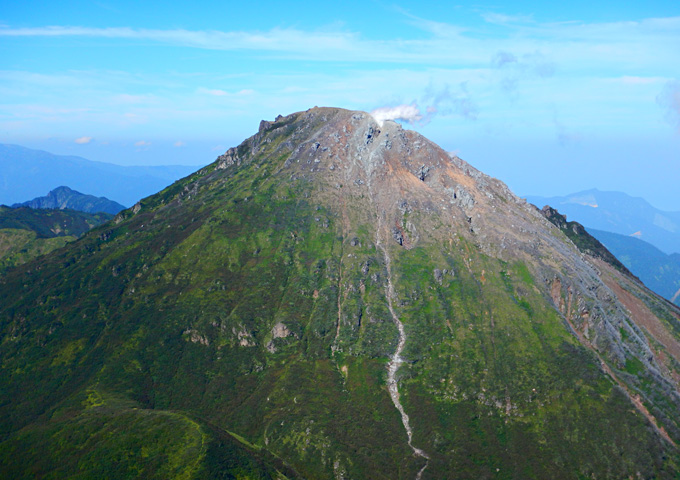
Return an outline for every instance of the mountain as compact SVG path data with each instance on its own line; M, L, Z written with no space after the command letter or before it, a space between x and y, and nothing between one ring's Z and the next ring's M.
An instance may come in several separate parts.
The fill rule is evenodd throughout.
M103 197L97 197L80 193L65 186L61 186L51 191L45 196L35 198L29 201L12 205L12 209L23 206L35 209L69 209L83 212L92 213L102 212L114 215L125 209L123 205Z
M554 479L597 478L677 478L680 473L680 393L680 310L603 260L583 251L534 207L514 195L502 182L484 175L415 132L388 121L381 125L366 113L327 108L316 108L261 123L258 133L196 173L147 198L62 249L15 269L0 279L0 471L5 478L63 477L389 479L491 478Z
M680 305L680 254L676 253L668 255L648 243L636 238L589 228L590 233L601 241L606 247L610 251L651 289L660 295Z
M540 207L550 205L566 215L570 220L574 220L589 228L637 237L653 245L667 254L680 253L680 212L667 212L656 209L643 199L629 196L620 192L605 192L593 189L561 197L526 196L528 201Z
M55 155L44 151L30 149L16 145L0 144L0 204L9 205L42 195L60 185L67 185L76 190L113 199L127 206L133 205L140 199L154 193L175 181L193 172L196 167L182 166L127 167L100 162L94 162L80 157Z
M35 209L26 207L14 208L0 206L0 273L10 267L25 263L33 258L43 255L63 246L67 243L76 239L84 233L92 228L110 220L114 216L104 213L87 213L70 210L59 210Z

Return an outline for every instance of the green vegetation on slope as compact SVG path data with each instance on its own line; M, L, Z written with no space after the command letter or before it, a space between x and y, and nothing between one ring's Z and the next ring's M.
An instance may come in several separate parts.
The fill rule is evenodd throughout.
M64 236L49 238L38 238L36 233L28 230L7 228L5 229L0 229L0 272L5 270L10 267L22 264L32 259L50 252L65 245L77 238L70 236Z
M71 210L33 209L28 207L10 208L0 205L0 229L18 229L34 231L39 238L51 238L57 236L73 236L78 237L92 228L113 218L111 214L101 213L88 213Z
M112 216L104 213L92 214L67 210L38 210L27 208L8 208L0 205L0 272L21 264L59 248L74 240L93 227L110 220Z
M0 445L0 463L6 476L17 479L24 478L127 478L188 479L199 478L250 479L282 479L293 472L275 457L264 455L225 432L206 426L178 412L143 409L128 400L111 397L95 389L90 389L70 400L81 400L81 410L71 405L56 412L51 420L24 428L13 440Z

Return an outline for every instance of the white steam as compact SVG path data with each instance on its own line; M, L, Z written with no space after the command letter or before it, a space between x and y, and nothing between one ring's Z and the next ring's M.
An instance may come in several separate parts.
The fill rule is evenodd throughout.
M382 127L384 120L400 120L412 124L426 125L437 115L448 115L453 114L458 115L468 120L476 120L479 112L477 105L471 97L468 91L466 82L461 82L458 87L453 89L447 84L438 89L432 84L428 85L419 101L414 101L409 104L381 107L372 111L371 115ZM424 111L418 106L423 106Z
M382 126L385 120L401 120L411 124L418 122L424 118L418 107L414 103L409 105L404 104L392 107L382 107L369 112L379 125Z

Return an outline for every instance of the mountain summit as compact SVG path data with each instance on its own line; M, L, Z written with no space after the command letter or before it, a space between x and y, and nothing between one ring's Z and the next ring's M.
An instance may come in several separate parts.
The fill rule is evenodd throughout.
M12 205L12 208L17 208L23 206L35 209L68 209L80 211L88 213L95 213L102 212L114 215L125 209L124 206L105 197L98 197L91 195L83 194L65 186L61 186L52 190L45 196L35 198L29 201Z
M0 284L0 469L15 478L47 474L129 477L242 478L676 478L680 472L680 393L680 311L613 266L582 251L534 207L514 195L503 183L485 175L416 133L388 120L380 126L369 114L329 108L316 108L261 123L258 133L201 170L135 205L65 248L10 272Z

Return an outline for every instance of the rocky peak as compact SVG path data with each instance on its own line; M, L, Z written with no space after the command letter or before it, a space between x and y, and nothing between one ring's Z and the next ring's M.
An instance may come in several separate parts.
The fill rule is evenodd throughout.
M629 315L601 279L599 270L583 253L598 257L597 249L583 252L554 232L554 220L561 230L566 224L579 236L587 235L582 226L571 223L552 209L540 211L512 193L504 183L480 172L459 157L451 155L415 131L407 130L394 121L385 121L381 126L369 113L330 108L316 108L261 123L257 134L219 158L212 168L225 169L225 175L233 175L241 168L264 168L263 159L281 159L278 163L268 165L281 179L310 185L310 201L331 205L338 209L353 203L362 204L363 217L355 221L377 225L383 238L391 239L392 245L409 250L419 246L456 243L463 239L487 254L506 262L526 262L541 285L546 285L546 297L552 298L556 307L578 329L587 329L590 340L606 357L620 365L625 363L627 347L622 344L618 329L628 322ZM557 298L567 297L579 305L579 309L563 310ZM652 356L643 354L646 365L657 371L661 370ZM649 352L649 345L638 344L635 348L642 352ZM560 289L556 298L549 290L559 283Z
M52 190L45 196L36 198L27 202L14 204L13 208L24 206L36 209L68 209L91 213L103 212L114 215L124 209L124 206L116 202L103 197L98 197L91 195L87 195L76 191L66 186L61 186Z

